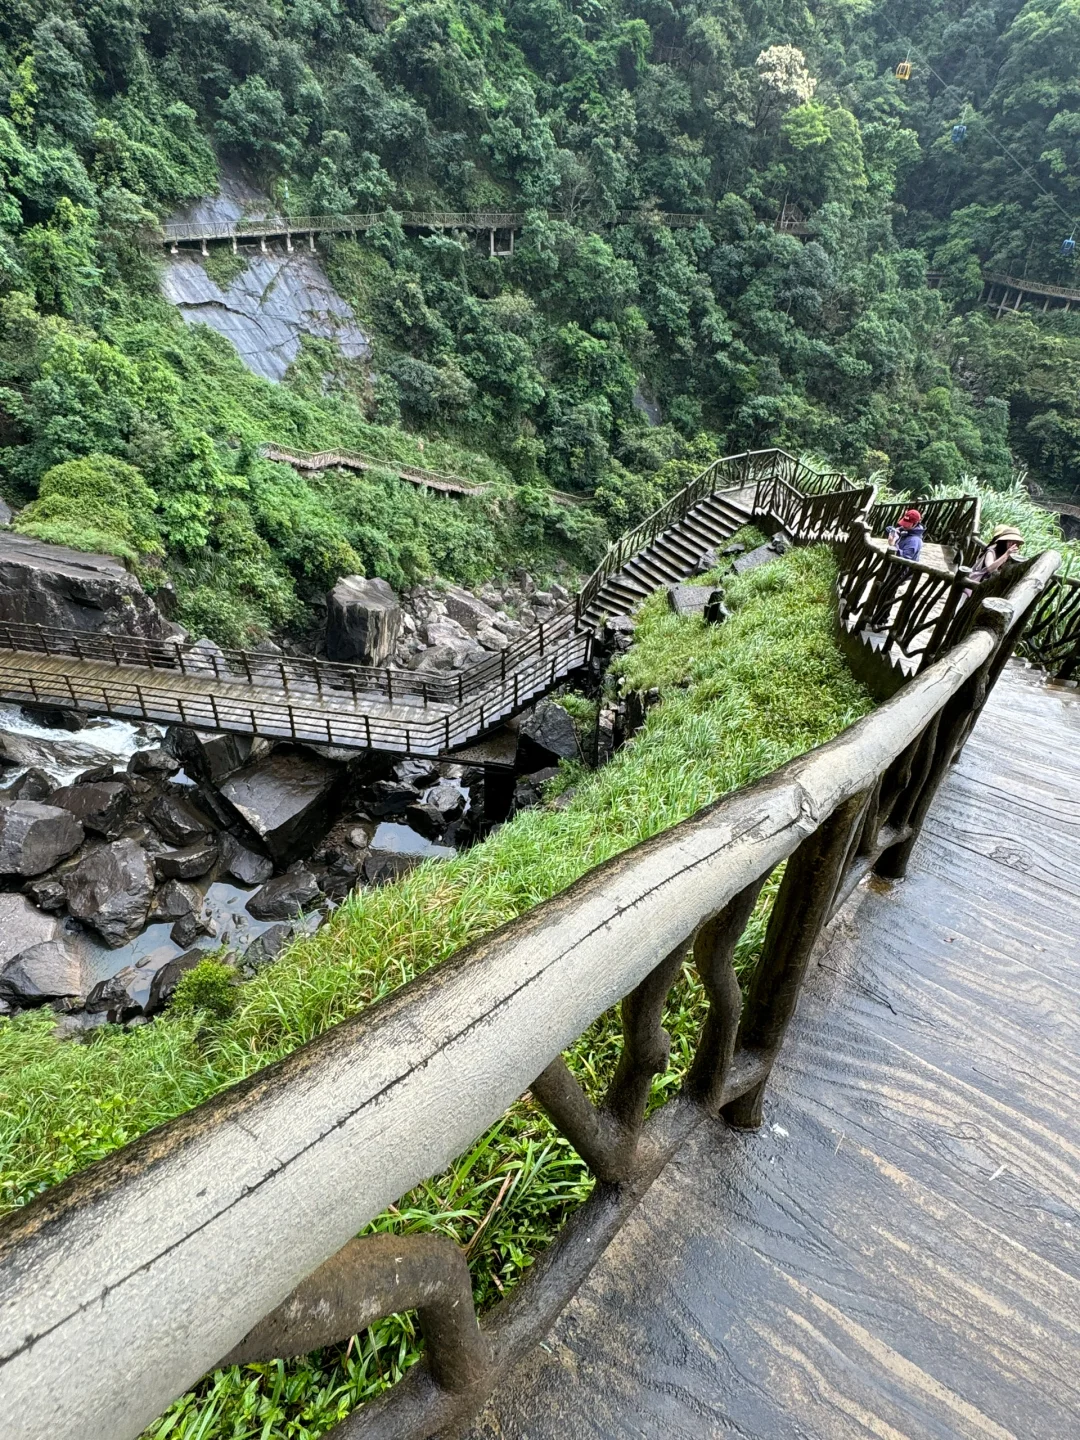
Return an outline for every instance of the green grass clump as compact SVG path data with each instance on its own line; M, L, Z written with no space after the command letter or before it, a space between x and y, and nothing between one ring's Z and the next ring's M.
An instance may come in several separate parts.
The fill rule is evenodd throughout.
M634 648L620 665L622 685L662 690L637 738L599 772L575 771L576 793L567 808L527 811L480 845L447 863L424 865L391 887L355 893L319 934L298 944L237 992L237 1008L225 1022L200 1028L197 1016L172 1016L132 1032L104 1030L86 1045L60 1045L50 1037L51 1019L30 1015L0 1029L0 1168L6 1204L16 1204L127 1139L289 1052L466 945L565 888L586 871L832 736L871 708L869 697L848 673L834 640L832 592L836 567L827 549L798 550L726 584L732 618L720 628L670 614L663 593L644 602ZM377 1229L442 1231L468 1248L479 1304L489 1304L510 1287L590 1190L590 1176L576 1153L526 1096L449 1170L427 1182L374 1223ZM264 1435L313 1436L323 1433L349 1408L393 1380L416 1350L412 1320L388 1318L347 1347L294 1363L218 1371L148 1432L159 1440L236 1440ZM653 1093L656 1102L677 1085L695 1045L706 1003L697 979L687 966L668 1004L673 1062ZM620 1048L617 1016L601 1016L570 1051L569 1061L594 1096L607 1084ZM766 910L762 905L740 948L740 963L750 964L761 940Z

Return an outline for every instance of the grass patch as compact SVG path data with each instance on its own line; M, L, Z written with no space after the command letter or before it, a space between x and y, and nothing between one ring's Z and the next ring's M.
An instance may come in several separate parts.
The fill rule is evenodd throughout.
M644 602L635 646L619 665L623 686L662 688L662 696L636 739L599 772L576 774L577 792L568 808L528 811L472 850L445 864L423 866L392 887L354 894L329 925L238 990L236 1009L216 1023L205 1008L130 1032L104 1031L86 1045L59 1044L50 1037L51 1017L30 1015L0 1028L0 1174L6 1206L15 1205L142 1131L294 1049L479 937L563 889L589 869L831 737L871 708L870 696L850 677L833 637L834 561L826 549L797 550L726 585L733 617L721 628L672 615L661 593ZM452 1167L403 1199L372 1228L446 1233L467 1247L484 1227L470 1254L478 1303L489 1304L512 1285L591 1188L587 1168L536 1107L525 1098ZM215 1372L148 1432L158 1440L238 1440L265 1435L312 1438L395 1378L416 1350L412 1318L391 1316L347 1346L296 1362ZM697 1038L706 1002L696 978L687 966L668 1003L673 1062L656 1084L654 1103L677 1086ZM570 1051L570 1063L595 1095L603 1089L620 1050L617 1017L613 1011L597 1021ZM766 900L739 947L740 964L751 965L764 930Z

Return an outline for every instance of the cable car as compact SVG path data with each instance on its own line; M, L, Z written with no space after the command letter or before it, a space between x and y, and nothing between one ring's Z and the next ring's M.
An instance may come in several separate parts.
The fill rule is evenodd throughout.
M952 126L951 137L953 145L961 145L966 137L968 128L967 123L959 123Z
M904 81L908 81L912 75L912 66L909 59L906 59L897 65L895 73L897 79Z
M1075 253L1076 245L1075 236L1071 235L1064 239L1061 246L1060 256L1064 258L1070 257Z

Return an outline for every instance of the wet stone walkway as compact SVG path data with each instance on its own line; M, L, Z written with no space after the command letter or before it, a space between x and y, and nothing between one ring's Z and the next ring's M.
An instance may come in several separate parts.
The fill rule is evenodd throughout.
M755 1440L1011 1440L1074 1440L1080 1433L1080 694L1011 664L937 801L904 884L864 887L839 916L818 954L757 1135L706 1127L667 1167L547 1339L494 1394L472 1440L692 1440L729 1436Z

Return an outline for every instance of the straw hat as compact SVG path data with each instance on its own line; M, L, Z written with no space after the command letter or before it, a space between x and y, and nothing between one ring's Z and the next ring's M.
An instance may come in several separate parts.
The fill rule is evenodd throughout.
M1023 543L1025 537L1019 529L1012 525L1004 524L996 527L991 536L990 543L1001 541Z

